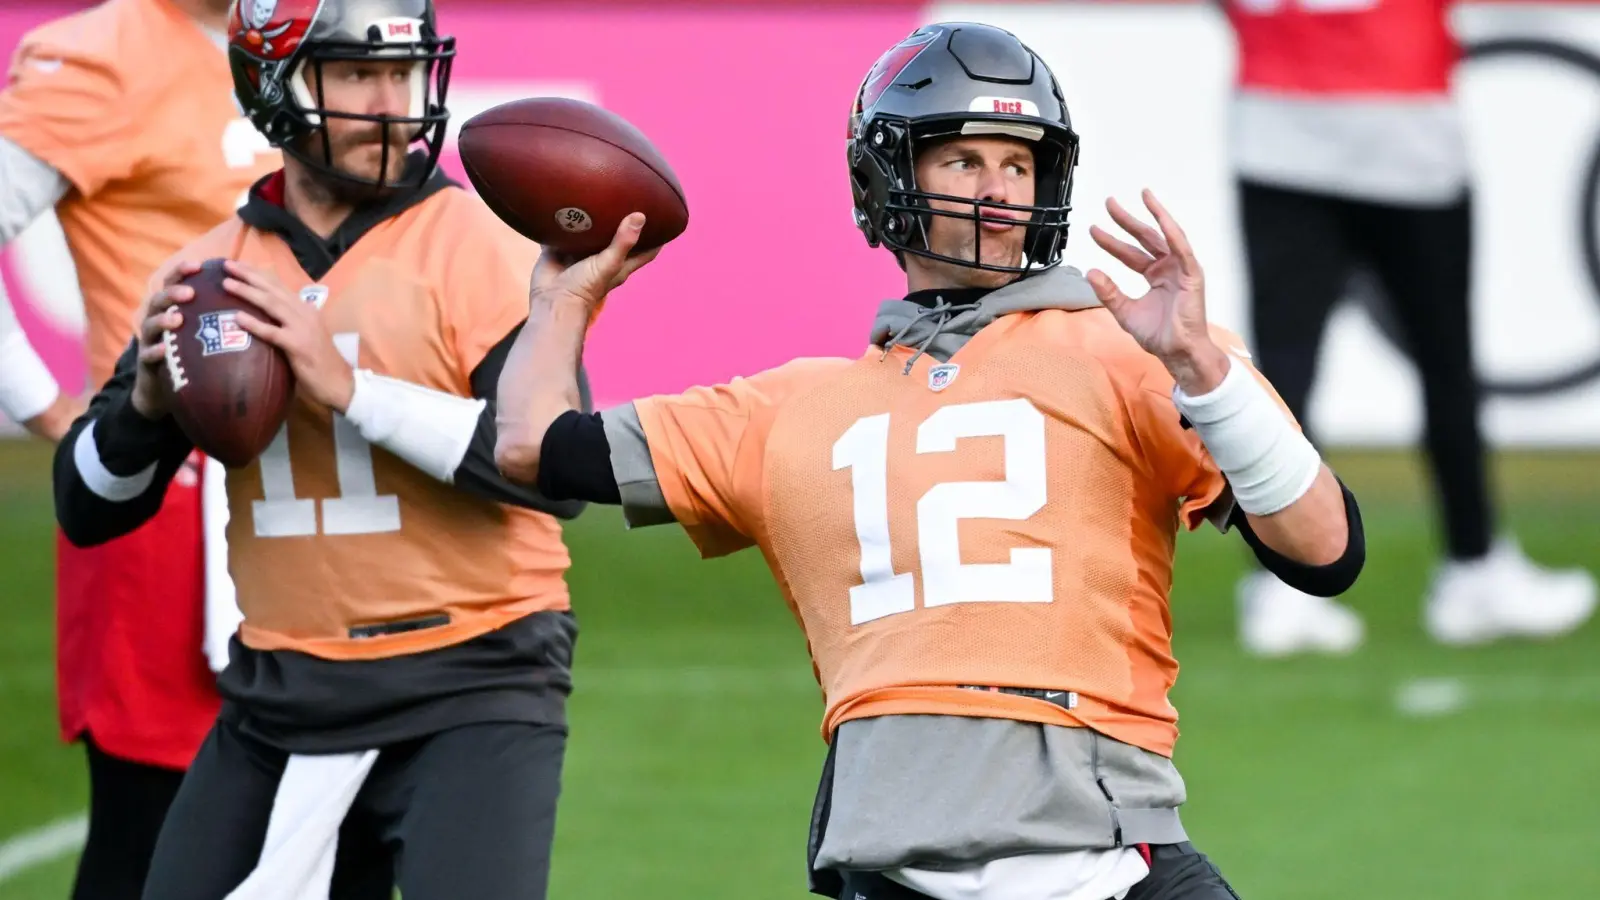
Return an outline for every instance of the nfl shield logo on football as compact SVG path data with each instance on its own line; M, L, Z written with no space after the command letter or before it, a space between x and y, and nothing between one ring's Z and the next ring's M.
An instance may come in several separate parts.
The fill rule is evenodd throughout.
M329 287L318 284L312 284L302 288L300 292L300 299L304 302L313 304L319 310L323 307L329 295Z
M210 356L216 354L243 351L251 346L251 336L239 326L236 320L236 310L205 313L200 316L200 326L197 332L197 337L202 345L202 356Z
M946 363L933 366L929 371L929 388L934 391L941 391L950 385L956 377L960 368L958 364Z

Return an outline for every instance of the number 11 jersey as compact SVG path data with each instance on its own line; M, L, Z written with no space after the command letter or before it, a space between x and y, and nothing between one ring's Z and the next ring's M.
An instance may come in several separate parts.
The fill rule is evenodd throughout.
M229 562L244 620L239 636L246 646L261 651L291 650L330 660L376 659L416 653L462 643L535 612L570 608L565 577L570 561L554 516L484 499L425 473L364 439L342 416L300 394L279 434L257 460L227 474ZM233 218L174 257L185 261L227 256L270 271L304 302L315 304L338 349L352 365L440 392L472 397L471 373L527 316L527 283L539 249L499 222L478 198L451 184L413 202L364 231L318 278L312 278L283 235ZM255 189L263 197L282 193L280 174Z

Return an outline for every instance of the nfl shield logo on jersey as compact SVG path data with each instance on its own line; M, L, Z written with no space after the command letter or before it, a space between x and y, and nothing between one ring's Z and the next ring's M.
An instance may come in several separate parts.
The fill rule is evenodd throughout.
M196 334L202 345L202 356L208 356L216 354L243 351L251 346L251 336L239 326L236 320L236 310L205 313L200 316L200 326Z
M323 307L329 295L329 289L326 285L312 284L302 288L300 292L300 299L304 302L312 304L319 310Z
M956 377L960 368L958 364L946 363L933 366L929 371L929 388L935 392L941 391L950 385Z

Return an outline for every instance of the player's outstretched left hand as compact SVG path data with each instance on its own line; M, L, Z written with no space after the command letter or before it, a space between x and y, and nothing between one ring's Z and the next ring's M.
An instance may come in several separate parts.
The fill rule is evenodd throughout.
M1105 205L1112 219L1139 243L1136 247L1093 225L1090 233L1095 242L1120 262L1146 279L1150 289L1140 298L1130 298L1101 270L1093 269L1086 275L1098 298L1118 322L1146 351L1159 358L1189 395L1203 394L1220 383L1229 368L1226 358L1211 338L1205 308L1203 271L1182 228L1148 188L1141 194L1146 206L1154 216L1160 230L1139 220L1111 197Z
M227 260L225 268L231 277L224 279L223 286L230 293L257 306L271 321L265 321L241 310L235 320L247 332L277 347L285 353L295 377L297 389L314 401L339 412L347 410L354 391L353 367L340 354L322 321L318 309L291 292L270 272L236 260Z
M542 252L534 268L529 299L550 302L568 301L580 303L592 314L598 309L609 292L623 284L631 274L654 259L660 251L659 247L638 255L629 255L640 237L645 221L644 213L635 212L624 218L609 245L602 251L586 258L576 259L547 249Z

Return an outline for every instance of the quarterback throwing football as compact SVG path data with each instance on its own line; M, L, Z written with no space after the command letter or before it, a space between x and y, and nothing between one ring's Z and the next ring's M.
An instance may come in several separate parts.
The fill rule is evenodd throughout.
M577 371L587 320L629 262L642 216L626 219L608 250L578 262L545 255L534 271L530 318L500 375L497 462L506 475L549 496L622 504L633 525L678 521L707 557L758 545L804 630L825 696L824 735L830 745L813 818L810 858L813 892L853 900L929 897L945 900L1234 900L1220 873L1191 845L1178 813L1186 788L1171 759L1176 736L1169 600L1176 530L1209 521L1240 534L1267 568L1306 592L1335 595L1353 584L1365 556L1357 506L1226 331L1207 325L1202 269L1180 227L1148 192L1153 227L1111 201L1108 213L1133 243L1093 228L1094 241L1150 284L1142 298L1125 296L1102 271L1083 275L1061 264L1078 139L1050 68L1011 33L978 24L939 24L920 29L880 58L858 91L848 151L857 222L871 244L890 248L907 273L907 295L881 304L871 328L872 349L858 359L801 359L751 377L588 414L579 411Z
M567 732L565 708L576 629L564 574L570 562L558 520L578 515L584 504L550 502L500 476L494 461L496 387L500 367L524 318L527 275L537 250L438 170L455 39L441 32L432 0L247 0L236 5L227 32L235 95L255 125L283 154L282 167L258 179L240 211L174 255L144 309L136 337L55 457L58 520L73 544L95 546L147 521L192 444L175 419L166 366L196 289L177 282L205 259L227 258L225 289L262 312L238 312L236 322L250 337L282 349L295 375L296 395L287 419L260 458L228 472L229 564L244 616L218 684L222 706L163 823L143 895L150 900L364 900L401 893L409 900L540 900L545 894Z

